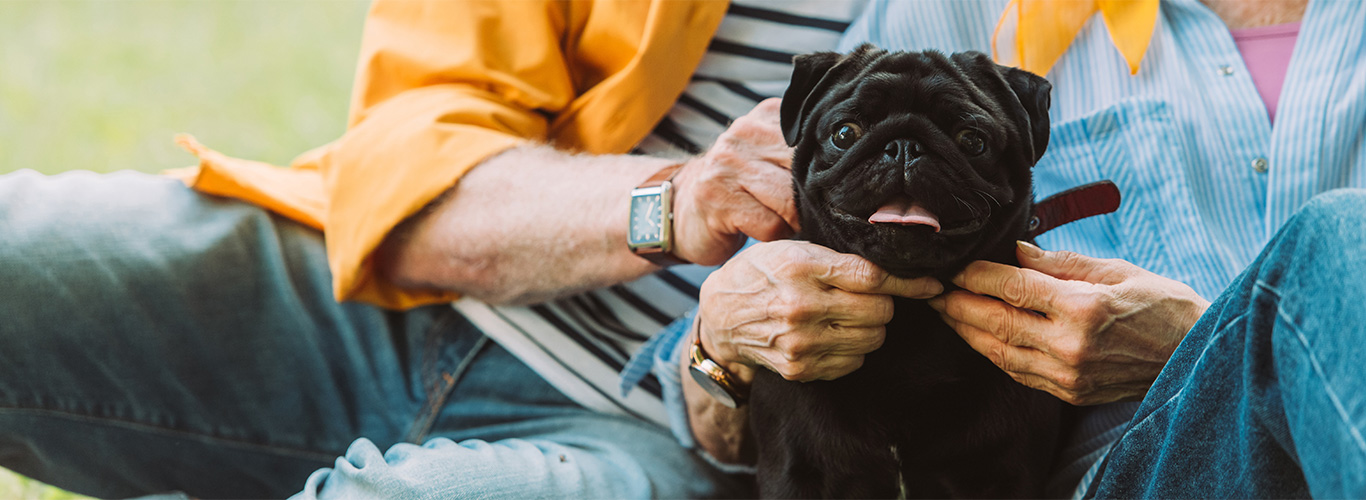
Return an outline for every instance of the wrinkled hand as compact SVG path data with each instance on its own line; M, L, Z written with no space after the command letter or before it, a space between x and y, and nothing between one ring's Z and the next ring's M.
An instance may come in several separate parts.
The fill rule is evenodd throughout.
M675 178L676 193L674 202L676 254L685 260L705 265L719 265L742 247L747 235L762 241L770 241L791 236L798 227L798 217L793 198L793 183L790 169L793 152L784 141L779 122L780 98L764 100L750 112L735 121L706 153L687 162Z
M864 355L883 345L886 323L893 317L892 295L921 299L941 294L944 287L934 278L905 279L892 276L866 259L807 242L788 240L757 244L739 253L703 283L698 319L703 348L715 360L746 384L752 380L755 367L768 367L790 381L833 380L862 366Z
M981 261L972 263L952 281L967 291L953 291L929 302L968 344L1024 385L1044 390L1071 404L1088 405L1142 398L1184 336L1210 304L1184 284L1162 277L1121 260L1097 259L1065 251L1047 252L1028 244L1020 244L1017 252L1022 268Z

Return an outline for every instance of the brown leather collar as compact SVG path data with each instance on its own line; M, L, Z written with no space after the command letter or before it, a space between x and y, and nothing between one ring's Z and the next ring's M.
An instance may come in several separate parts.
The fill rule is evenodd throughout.
M1069 189L1051 196L1035 204L1034 214L1029 223L1028 239L1032 239L1056 227L1088 217L1115 212L1120 206L1120 193L1115 184L1109 180L1105 180Z

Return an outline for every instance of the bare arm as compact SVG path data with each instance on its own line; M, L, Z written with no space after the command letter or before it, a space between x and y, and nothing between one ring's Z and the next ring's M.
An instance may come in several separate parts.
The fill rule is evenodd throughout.
M546 146L529 146L507 151L484 162L466 174L452 190L421 214L406 222L382 245L379 256L381 272L401 286L450 289L495 303L530 303L581 290L613 284L646 274L654 267L631 254L626 245L626 217L630 189L672 162L648 157L571 155Z
M449 289L493 303L531 303L633 279L656 269L630 252L625 244L630 190L673 161L641 156L573 155L545 146L526 146L494 156L467 173L449 193L388 237L377 256L380 273L401 286ZM790 236L797 222L791 197L790 152L776 130L778 100L766 101L733 124L704 155L688 160L675 179L676 253L687 261L718 265L741 247L746 234L765 241Z

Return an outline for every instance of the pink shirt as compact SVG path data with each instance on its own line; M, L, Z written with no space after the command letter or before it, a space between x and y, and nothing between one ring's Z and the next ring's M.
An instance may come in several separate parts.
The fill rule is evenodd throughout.
M1267 109L1270 120L1274 123L1275 112L1293 49L1300 27L1300 22L1286 24L1230 30L1235 43L1244 60L1256 88Z

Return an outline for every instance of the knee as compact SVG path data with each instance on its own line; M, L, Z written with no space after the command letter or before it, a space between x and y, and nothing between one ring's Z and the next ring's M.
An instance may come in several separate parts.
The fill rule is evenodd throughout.
M1359 280L1366 275L1366 189L1340 189L1321 194L1311 199L1286 223L1264 251L1261 264L1261 279L1270 283L1283 282L1283 286L1333 283Z
M1328 229L1341 227L1354 228L1359 232L1366 224L1366 189L1337 189L1317 195L1309 200L1292 218L1291 223L1302 226L1307 225L1315 229Z
M1281 229L1272 246L1282 246L1288 243L1300 251L1309 250L1314 251L1359 250L1366 242L1366 189L1339 189L1317 195L1300 208Z

